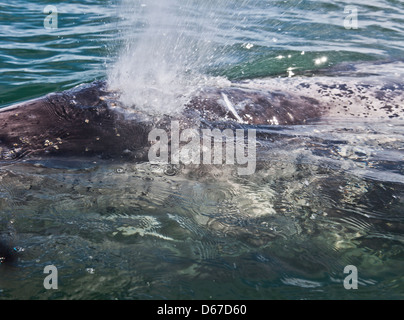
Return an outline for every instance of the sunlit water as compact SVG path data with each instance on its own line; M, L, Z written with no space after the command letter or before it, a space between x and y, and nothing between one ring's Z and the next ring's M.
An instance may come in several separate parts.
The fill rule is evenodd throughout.
M0 265L0 297L4 299L80 299L250 299L403 298L404 127L402 121L325 121L321 123L290 127L258 126L257 170L254 175L241 177L234 166L172 167L94 159L47 159L1 164L0 177L1 238L10 242L18 259L9 265ZM225 1L219 7L208 1L202 6L195 1L171 1L146 13L145 2L118 3L90 0L58 5L59 30L43 29L43 10L48 1L0 3L3 16L0 32L0 103L5 105L99 78L111 79L111 84L127 90L126 101L151 109L154 105L167 106L166 112L181 107L188 94L206 83L271 76L293 76L346 61L394 60L404 55L403 4L399 1L356 1L360 14L359 29L347 31L343 26L345 5L353 1ZM59 273L59 290L46 290L43 285L44 266L56 265ZM345 290L343 283L347 264L357 266L359 275L359 290ZM162 37L160 26L166 26L167 32ZM160 11L170 12L160 20ZM179 47L173 47L174 38Z

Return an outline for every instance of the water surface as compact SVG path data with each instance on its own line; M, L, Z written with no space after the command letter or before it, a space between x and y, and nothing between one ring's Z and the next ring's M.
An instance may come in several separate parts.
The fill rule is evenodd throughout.
M0 298L6 299L403 299L403 275L404 127L401 121L325 121L321 123L290 127L261 126L257 128L260 141L256 174L241 178L234 167L171 167L95 159L37 159L14 163L2 163L0 171L0 232L19 255L12 265L0 265ZM131 90L137 74L167 85L177 84L173 79L182 79L177 89L198 87L207 79L249 80L264 77L312 76L318 70L345 62L387 60L396 60L404 55L404 4L400 1L226 1L216 4L212 1L170 1L155 9L150 1L73 1L57 4L59 15L58 30L45 30L43 9L52 1L19 1L0 3L3 18L0 24L0 105L4 106L97 79L116 79L117 75L129 70L128 76L118 78ZM59 273L59 290L45 290L43 268L51 264L57 266ZM347 264L357 266L359 274L359 290L345 290L343 283ZM345 5L358 6L359 30L344 29ZM204 76L190 82L190 75ZM164 92L159 85L153 94ZM161 59L165 59L165 68L161 70Z

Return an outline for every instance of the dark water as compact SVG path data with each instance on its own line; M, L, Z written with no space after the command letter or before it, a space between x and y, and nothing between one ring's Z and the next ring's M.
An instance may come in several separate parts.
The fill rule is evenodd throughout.
M371 299L403 299L404 125L399 121L325 122L319 124L279 128L270 126L257 128L260 140L256 174L245 177L238 176L234 167L179 167L175 169L143 163L124 163L95 159L50 159L0 164L0 236L9 243L17 258L9 264L0 264L0 299ZM234 80L272 76L293 77L344 62L384 60L396 60L404 55L404 4L400 1L225 1L219 5L209 1L168 1L165 6L138 15L151 2L125 2L88 0L58 4L58 30L44 29L44 9L51 1L15 1L11 4L0 2L2 16L0 32L0 105L6 105L93 80L107 78L116 70L134 70L140 65L125 57L125 49L142 48L137 58L151 66L155 63L148 53L162 45L158 57L174 63L169 53L173 36L180 34L178 26L187 26L185 38L191 45L186 48L181 40L178 52L190 53L189 48L202 52L180 61L184 65L208 76L218 76ZM343 269L348 265L357 267L359 277L358 290L345 290ZM359 29L348 30L344 27L345 5L357 5ZM58 267L58 290L45 290L43 283L47 264ZM169 41L157 42L153 21L168 27ZM162 11L167 13L167 19L160 19Z

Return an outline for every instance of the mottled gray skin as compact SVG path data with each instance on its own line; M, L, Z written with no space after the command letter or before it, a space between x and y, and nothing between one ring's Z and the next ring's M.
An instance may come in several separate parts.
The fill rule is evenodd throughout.
M188 104L181 115L157 117L134 112L127 114L119 107L119 103L110 92L106 91L104 82L96 82L67 91L50 94L44 97L5 108L0 111L0 144L1 160L15 159L35 155L50 155L99 156L103 158L116 157L144 160L149 146L148 135L153 128L170 130L170 120L179 120L182 129L189 128L216 127L220 122L222 127L241 127L247 124L268 124L267 119L277 118L280 124L299 124L320 117L321 113L317 102L313 99L296 97L293 103L283 95L257 92L247 89L235 88L219 89L207 89L203 91ZM240 121L226 106L222 97L224 92L234 104L247 99L251 102L242 109L238 108L237 113L244 121Z
M170 130L170 120L179 120L181 128L231 128L263 125L267 126L304 124L330 116L353 117L379 117L403 119L403 87L400 74L394 79L383 82L377 77L364 74L354 77L346 77L344 72L341 77L311 77L296 79L275 79L239 82L223 88L206 88L194 96L180 114L175 116L152 116L136 110L136 107L127 109L119 103L119 94L109 91L105 82L96 82L78 87L64 92L50 94L44 97L11 106L0 110L0 160L10 160L33 156L53 155L60 156L96 156L104 158L125 158L133 160L147 160L147 152L150 145L148 134L154 128Z
M134 151L139 147L147 145L148 124L134 121L126 121L122 114L112 111L101 97L108 94L104 91L104 83L97 82L67 91L48 95L44 97L5 108L0 111L0 137L1 159L13 159L31 155L68 155L85 156L98 155L104 157L124 155L126 150Z
M199 95L193 99L187 107L186 111L196 110L198 116L207 121L215 122L225 120L252 125L290 125L303 124L320 118L326 113L319 101L308 96L291 95L284 92L278 92L245 88L241 86L235 86L222 89L218 89L212 88L201 91ZM238 117L230 111L223 99L222 93L227 96L237 113Z

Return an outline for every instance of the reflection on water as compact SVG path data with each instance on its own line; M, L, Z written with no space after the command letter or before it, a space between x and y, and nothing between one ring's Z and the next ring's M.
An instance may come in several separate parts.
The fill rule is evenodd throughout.
M329 123L281 128L263 127L258 130L259 143L257 171L253 176L239 177L235 167L183 167L170 168L142 163L123 163L93 160L60 159L31 161L2 165L0 173L1 238L17 255L16 261L0 266L0 298L104 298L167 299L370 298L403 298L403 215L404 187L403 168L404 126L392 123ZM57 266L59 273L59 291L48 291L43 288L44 267L51 264ZM348 265L356 265L359 273L359 290L345 290L343 268Z

